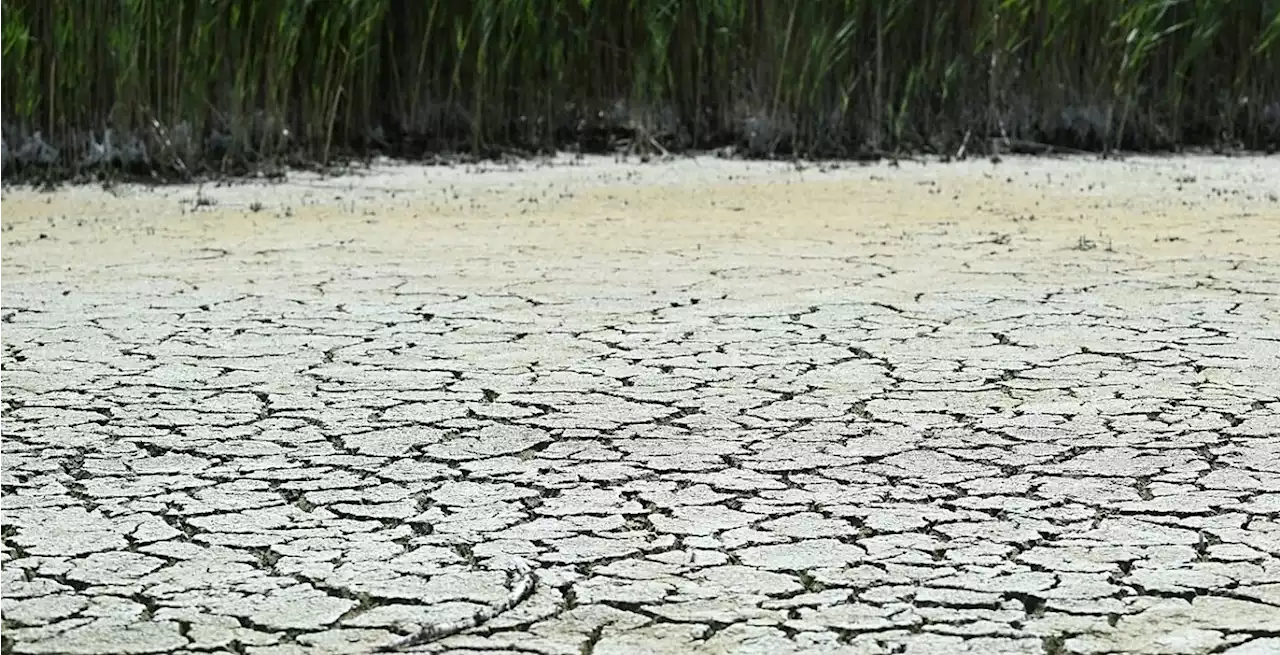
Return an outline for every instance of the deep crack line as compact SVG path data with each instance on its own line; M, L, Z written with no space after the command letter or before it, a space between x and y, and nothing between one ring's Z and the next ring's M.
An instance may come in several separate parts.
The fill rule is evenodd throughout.
M451 621L429 624L418 631L374 650L373 652L393 652L428 643L475 628L505 612L511 610L530 596L535 588L537 578L528 562L517 556L511 556L509 564L505 568L516 578L508 594L500 603L479 610L470 616Z

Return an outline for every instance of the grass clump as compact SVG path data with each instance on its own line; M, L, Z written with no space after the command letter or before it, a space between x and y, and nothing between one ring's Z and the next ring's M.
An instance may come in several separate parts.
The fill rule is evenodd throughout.
M4 168L78 171L106 166L181 176L200 171L236 172L269 162L316 163L377 152L406 156L462 151L484 156L507 150L544 151L556 148L677 150L731 145L747 155L847 156L888 151L951 153L997 146L1148 150L1200 146L1273 150L1280 142L1280 0L480 0L2 0Z

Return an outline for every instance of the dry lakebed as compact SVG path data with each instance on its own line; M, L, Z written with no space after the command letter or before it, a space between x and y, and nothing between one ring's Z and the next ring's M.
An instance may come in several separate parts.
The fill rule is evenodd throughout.
M516 165L425 167L380 163L336 177L297 173L278 183L6 189L3 198L3 653L275 655L401 651L474 654L845 653L860 655L1274 654L1280 652L1280 165L1278 157L1019 158L806 166L697 157L650 164L568 156Z

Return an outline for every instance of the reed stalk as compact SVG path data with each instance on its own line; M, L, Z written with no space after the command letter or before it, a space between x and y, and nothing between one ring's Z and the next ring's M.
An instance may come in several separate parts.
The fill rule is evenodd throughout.
M1280 145L1280 0L512 0L0 0L3 52L1 93L6 171L47 167L70 172L107 165L171 174L241 170L284 159L317 163L378 152L413 157L443 152L545 151L553 148L674 150L732 145L747 155L847 156L870 150L951 153L1034 143L1089 150L1212 147L1274 149Z

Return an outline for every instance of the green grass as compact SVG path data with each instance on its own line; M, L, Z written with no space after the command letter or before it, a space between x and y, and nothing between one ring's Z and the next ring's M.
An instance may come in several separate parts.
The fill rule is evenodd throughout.
M645 148L687 149L734 144L752 155L848 156L869 150L951 153L1030 141L1082 149L1167 149L1193 145L1271 149L1280 144L1280 0L295 0L3 0L3 118L8 155L31 145L34 134L58 149L57 165L69 170L107 162L174 173L236 170L265 161L319 162L377 151L405 155L444 151L546 150L571 144L602 150L627 141ZM109 131L113 148L97 150Z

